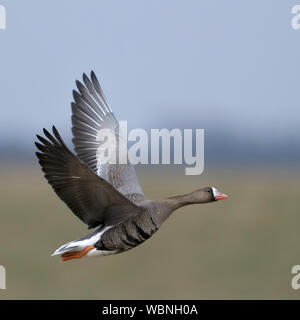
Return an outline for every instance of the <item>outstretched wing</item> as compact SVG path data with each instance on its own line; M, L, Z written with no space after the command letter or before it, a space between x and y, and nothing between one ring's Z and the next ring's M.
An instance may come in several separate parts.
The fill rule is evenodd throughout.
M36 143L37 148L41 151L36 153L45 176L49 183L60 198L64 201L77 217L87 224L90 228L95 227L101 224L108 225L113 225L122 222L130 216L138 213L138 207L116 190L113 186L93 172L68 149L54 126L53 131L54 136L44 129L44 133L48 140L40 136L37 136L41 143Z
M113 185L113 187L133 202L138 203L144 199L144 194L138 181L134 167L127 159L127 164L120 164L117 157L117 164L108 163L103 156L104 151L102 147L104 142L99 137L100 130L105 129L110 131L116 139L116 144L109 147L112 152L114 148L116 155L120 150L128 149L119 133L119 124L110 108L107 104L99 83L93 71L91 71L91 80L83 73L83 83L76 81L78 91L73 91L74 102L72 102L72 123L73 141L77 155L92 171Z

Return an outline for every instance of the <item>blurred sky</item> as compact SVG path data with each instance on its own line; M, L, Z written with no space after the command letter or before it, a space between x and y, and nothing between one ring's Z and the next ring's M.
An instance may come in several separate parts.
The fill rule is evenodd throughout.
M55 124L69 143L71 137L70 104L75 81L85 72L95 71L101 83L109 103L119 120L129 120L129 127L152 128L206 128L206 149L217 157L223 158L227 156L258 159L264 161L300 159L300 111L299 104L300 80L300 32L291 28L291 8L296 4L296 0L275 1L271 0L245 2L236 0L163 0L87 0L53 0L49 1L27 0L0 0L7 10L7 31L0 30L0 152L2 157L26 153L33 154L34 133L40 133L42 128Z

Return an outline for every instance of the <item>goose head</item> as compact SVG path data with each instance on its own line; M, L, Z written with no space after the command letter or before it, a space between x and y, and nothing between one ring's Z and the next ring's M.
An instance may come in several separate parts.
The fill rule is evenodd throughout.
M207 203L228 198L228 195L225 194L217 190L217 188L213 187L204 187L206 188L199 189L193 192L192 191L192 196L195 203Z

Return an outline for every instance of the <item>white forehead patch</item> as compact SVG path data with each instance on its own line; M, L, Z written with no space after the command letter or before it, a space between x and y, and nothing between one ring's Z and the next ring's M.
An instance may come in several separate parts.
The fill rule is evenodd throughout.
M219 192L215 187L211 187L213 192L213 196L216 197L218 192Z

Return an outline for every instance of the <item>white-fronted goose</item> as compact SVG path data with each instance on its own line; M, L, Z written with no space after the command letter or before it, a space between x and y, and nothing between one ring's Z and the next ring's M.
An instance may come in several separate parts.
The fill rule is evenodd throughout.
M74 101L72 105L72 130L76 156L68 149L55 127L52 128L53 134L43 129L46 138L36 135L41 143L35 142L39 150L36 154L46 178L57 194L68 206L74 214L91 228L96 228L93 232L77 240L69 242L55 251L53 255L61 255L62 261L87 256L106 255L124 252L137 246L153 235L174 210L186 205L212 202L228 197L213 187L206 187L187 194L160 200L149 200L145 197L137 179L134 167L130 164L117 164L101 163L102 159L100 149L102 143L98 138L99 130L105 128L111 130L117 137L117 145L121 140L118 136L118 122L105 100L102 89L93 71L90 79L84 74L83 83L76 81L78 91L73 91Z

